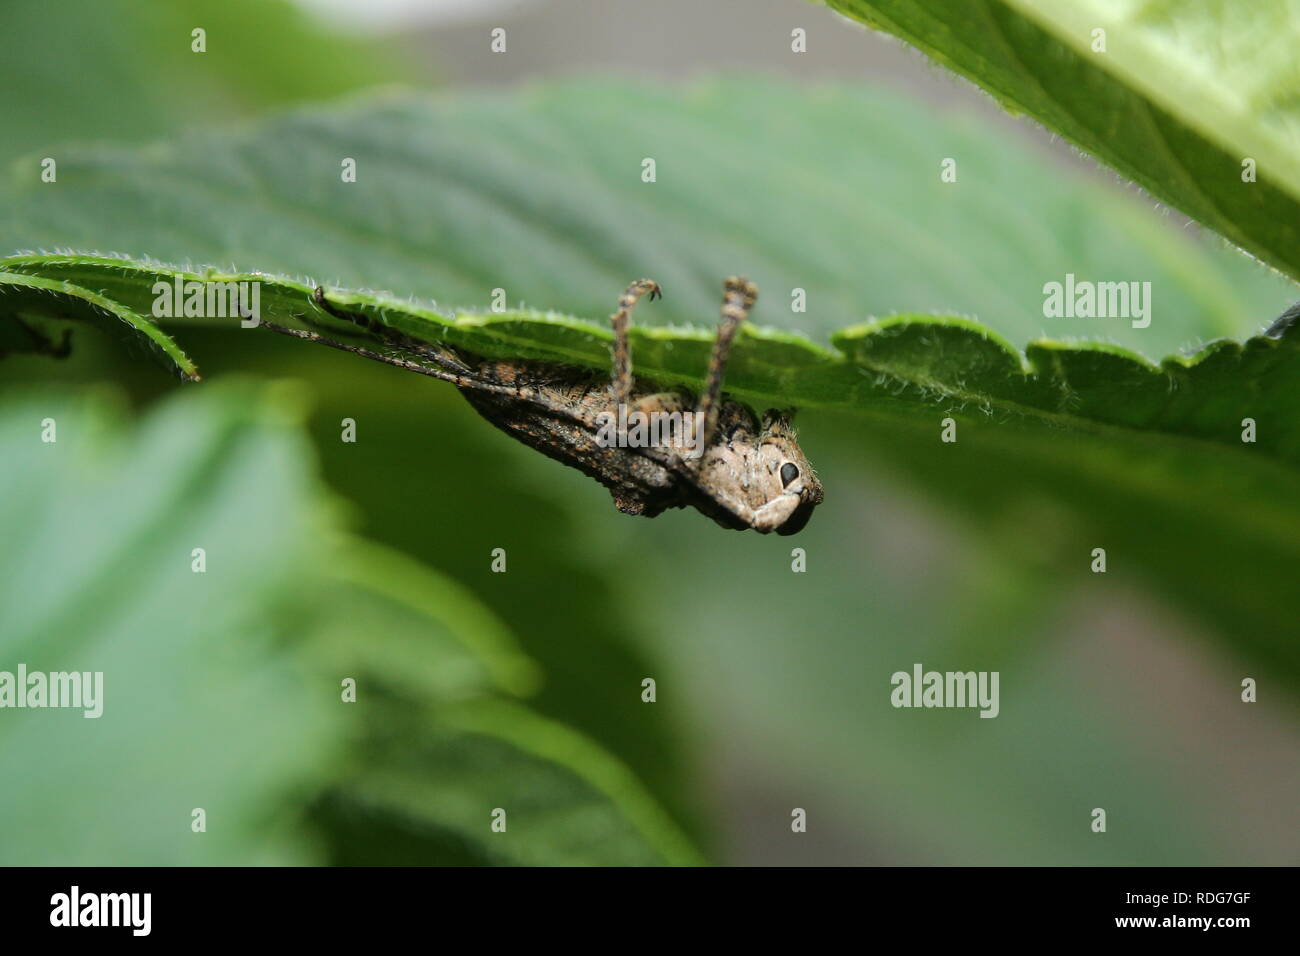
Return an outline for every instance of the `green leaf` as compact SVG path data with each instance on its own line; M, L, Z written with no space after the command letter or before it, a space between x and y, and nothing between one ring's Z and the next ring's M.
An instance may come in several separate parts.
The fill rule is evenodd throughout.
M12 546L0 553L0 670L103 672L102 715L87 720L81 709L0 708L0 761L13 775L0 794L0 859L9 864L231 864L313 862L320 851L361 863L380 862L395 844L346 840L345 820L364 795L367 806L397 806L412 833L455 832L456 844L403 835L397 848L427 865L470 849L479 857L530 863L697 863L698 854L630 772L579 733L539 717L514 697L534 691L541 677L507 630L465 590L396 552L338 533L337 511L321 493L300 426L302 401L295 389L225 383L175 397L133 431L114 404L92 394L82 404L65 394L0 399L0 533ZM501 804L517 811L506 840L489 831L491 810ZM357 680L357 703L339 700L343 677ZM190 830L195 807L206 811L206 832ZM336 808L304 820L303 803ZM195 546L204 548L202 573L193 567Z
M146 0L62 0L54 5L40 0L8 0L5 5L5 29L0 35L0 88L25 91L7 102L0 164L40 149L20 167L32 172L46 155L61 161L63 141L139 141L162 135L187 123L227 122L290 103L328 98L367 85L404 79L400 61L381 52L373 42L333 34L287 0L174 0L162 4ZM205 52L194 53L192 31L201 26L206 32Z
M353 539L327 571L337 586L351 589L384 606L388 619L399 615L417 623L420 630L394 628L392 622L366 629L373 637L359 645L354 639L355 626L338 627L336 622L321 621L338 640L337 650L352 659L364 652L367 667L383 670L385 682L436 698L455 699L490 688L512 695L525 696L535 692L543 678L533 661L525 656L503 624L463 588L396 551L359 539ZM450 639L448 644L435 649L428 646L430 632Z
M59 320L76 319L95 322L116 319L173 367L183 380L198 380L196 366L173 340L150 319L113 300L65 281L39 276L0 272L0 295L4 296L3 311L14 320L6 329L11 338L0 351L0 357L7 351L30 351L34 342L48 340L47 336L23 322L25 317Z
M8 865L242 864L310 861L310 841L284 825L283 808L297 794L323 785L336 748L339 714L310 686L279 618L285 586L311 558L312 534L322 517L291 402L265 387L212 388L179 397L136 430L125 429L116 403L51 394L6 398L0 412L0 532L8 545L0 551L0 670L103 672L102 717L87 719L79 709L0 709L0 764L6 768L6 785L0 789L0 858ZM207 833L191 832L192 809L207 812ZM192 548L205 548L206 571L192 571ZM47 419L55 441L42 441Z
M513 865L691 865L705 862L675 824L648 796L629 770L576 732L510 702L493 701L438 711L378 702L367 735L359 739L369 763L369 771L330 791L318 812L330 829L348 837L335 842L334 863L398 863L409 861L409 844L429 847L436 860ZM400 833L388 846L367 850L364 833ZM505 830L499 833L491 828L497 811L504 811Z
M148 151L86 146L63 154L57 184L25 176L0 185L0 251L98 250L227 273L262 271L342 288L380 290L439 304L439 312L487 308L499 287L512 305L592 318L606 317L627 281L646 274L661 282L667 297L637 313L636 323L711 328L716 322L722 277L744 273L761 289L755 322L801 332L815 342L866 317L918 312L974 316L1012 342L1081 337L1110 341L1155 359L1212 338L1256 333L1296 297L1293 286L1239 255L1205 245L1119 193L1025 151L1013 152L995 132L900 97L828 87L808 91L769 81L734 79L664 91L616 81L556 83L515 96L377 97L278 116L249 128L195 132ZM1072 273L1084 280L1149 280L1154 308L1150 327L1134 329L1128 320L1045 317L1042 286ZM940 182L940 161L961 156L959 183ZM357 182L341 181L341 160L357 161ZM657 180L642 182L642 160L656 159ZM807 312L790 309L795 288L806 291Z
M542 676L497 619L462 588L389 549L353 541L330 569L332 600L313 617L321 633L314 665L329 673L353 675L358 685L357 718L351 732L365 772L344 775L322 798L316 816L331 835L331 857L340 864L461 861L539 865L689 864L703 862L696 849L626 767L577 732L503 697L534 692ZM492 831L492 812L506 810L506 833ZM376 831L390 835L388 840L373 840ZM348 610L342 616L335 605L340 599Z
M1101 517L1107 547L1124 552L1134 573L1201 611L1228 645L1297 678L1295 608L1259 595L1287 593L1286 571L1299 557L1295 340L1249 338L1287 303L1292 287L1236 253L1204 245L1088 180L1007 148L988 131L901 100L826 88L811 93L770 82L728 80L666 92L620 83L557 84L517 96L386 98L291 114L235 134L197 134L162 151L88 150L67 161L58 188L13 187L0 208L0 231L15 247L109 249L187 264L185 278L262 278L262 312L272 320L310 314L308 291L322 281L335 301L404 330L486 355L538 357L604 369L610 337L603 317L629 278L648 274L664 283L667 299L638 308L633 353L637 374L669 384L696 385L705 366L722 275L748 273L762 289L755 329L741 335L727 388L748 401L803 405L803 427L815 434L821 415L848 412L859 440L977 520L1043 497ZM148 314L152 281L175 271L154 261L35 254L5 260L4 270L66 280ZM1155 307L1151 325L1045 317L1042 289L1070 273L1093 280L1150 280ZM495 290L557 311L482 312ZM962 155L959 184L939 182L938 160ZM956 447L938 442L940 418L960 424ZM339 181L339 157L358 158L357 182ZM793 289L806 290L809 312L788 312ZM1230 568L1198 558L1214 548L1235 558ZM644 157L658 160L655 183L640 179ZM1257 421L1257 442L1242 442L1244 418ZM1065 538L1083 555L1101 540Z
M1300 392L1300 336L1252 338L1244 345L1220 339L1189 356L1170 356L1158 367L1124 348L1100 343L1035 340L1025 356L982 324L957 317L902 315L841 330L831 337L838 354L780 329L746 329L728 369L727 387L733 394L760 404L834 408L909 416L932 406L971 405L987 413L1009 414L1051 425L1085 427L1100 424L1198 438L1238 451L1243 418L1256 418L1259 454L1300 466L1300 422L1290 403ZM334 291L331 302L421 340L451 344L488 357L525 357L606 370L612 334L604 324L548 312L444 313L392 297ZM28 270L105 289L131 306L143 309L156 281L260 282L263 318L290 324L307 314L318 323L332 318L309 302L311 289L299 281L260 274L193 273L159 265L76 255L14 257L0 262L8 271ZM634 327L632 337L637 374L648 380L698 389L702 384L713 336L703 329Z
M1149 191L1268 263L1300 279L1300 117L1295 96L1294 48L1300 41L1299 12L1293 0L1259 0L1245 6L1221 3L1152 3L1141 0L990 0L957 4L940 0L824 0L834 10L906 40L942 64L980 84L1012 112L1028 114ZM1243 162L1254 161L1257 180L1243 181ZM1097 49L1095 30L1104 30L1104 50Z

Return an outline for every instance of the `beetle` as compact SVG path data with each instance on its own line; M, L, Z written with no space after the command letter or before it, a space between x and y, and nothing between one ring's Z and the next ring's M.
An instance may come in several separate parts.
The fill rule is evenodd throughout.
M531 360L489 360L450 347L423 342L330 303L322 286L314 289L311 302L326 314L364 328L387 350L381 351L336 341L315 332L260 322L273 331L358 355L454 384L482 417L521 442L596 479L609 490L619 511L652 518L671 508L693 507L725 528L791 535L801 530L824 497L821 484L800 447L792 425L793 410L770 409L759 415L749 406L724 395L722 386L734 336L754 305L758 290L747 278L732 277L725 280L721 314L702 393L660 389L633 379L628 330L632 311L641 298L658 299L663 292L653 279L637 279L626 288L613 315L612 375L607 379L591 371L559 363ZM668 420L670 426L658 441L631 441L625 422Z

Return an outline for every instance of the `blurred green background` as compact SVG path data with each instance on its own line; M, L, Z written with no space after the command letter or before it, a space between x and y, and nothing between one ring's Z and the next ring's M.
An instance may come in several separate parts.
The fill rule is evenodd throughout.
M827 502L797 539L726 533L692 512L643 521L616 514L604 489L493 431L449 388L292 341L190 327L176 331L206 382L182 387L115 340L82 330L67 361L12 356L2 362L6 460L16 488L3 515L7 549L0 669L92 645L101 660L189 691L174 709L192 721L159 738L147 707L103 741L78 717L0 729L0 759L7 762L5 862L295 862L691 862L758 864L1283 864L1297 860L1295 699L1234 646L1230 626L1122 561L1095 577L1083 557L1110 527L1086 485L1028 464L1013 496L986 507L978 453L968 474L901 427L840 415L802 416L800 439L827 486ZM675 238L652 211L634 216L640 235L590 268L543 268L510 249L511 298L598 318L648 258L681 267L656 321L692 319L715 292L735 249L771 270L772 306L758 320L823 337L831 329L896 309L995 313L1016 345L1052 328L1031 310L1044 274L1077 256L1105 264L1147 256L1163 301L1188 319L1168 341L1130 341L1153 356L1216 334L1250 335L1295 296L1289 285L1196 231L911 53L803 2L526 2L478 5L80 0L55 5L13 0L0 47L6 98L0 158L16 178L30 158L65 141L134 145L250 121L288 107L390 84L436 89L474 115L484 86L528 104L537 84L573 73L633 77L654 87L737 68L794 89L780 108L814 111L816 91L831 82L870 91L898 151L944 135L1002 142L1008 158L986 155L988 191L915 201L882 146L809 157L808 169L869 167L880 181L877 215L799 237L807 260L792 264L739 215L710 238L718 263L670 259ZM234 238L211 253L242 268L317 269L333 280L482 305L488 292L430 262L427 288L395 287L381 247L351 262L274 263L264 237ZM942 670L1001 670L1002 715L892 709L888 676L917 662ZM188 807L208 803L239 824L195 855L158 836L86 847L67 818L89 810L135 834L152 833L150 817L185 807L176 840L189 838ZM338 583L338 564L370 565L339 540L342 529L411 558L391 575L409 593L450 594L441 610L395 609L364 570ZM199 531L173 535L178 553L212 528L226 530L232 575L203 592L187 572L166 584L167 531L190 519ZM107 447L84 462L81 485L29 446L47 409ZM501 853L486 837L488 809L534 798L553 839ZM344 668L367 673L382 702L353 724L318 688ZM737 154L699 157L715 178L786 132L778 116L738 116ZM165 222L146 207L124 229L133 255L182 256ZM837 207L833 180L791 179L789 223ZM780 292L812 267L824 269L827 307L790 315ZM527 702L529 717L487 711L460 713L494 683ZM459 657L446 633L498 633L493 652ZM794 25L815 37L806 57L787 54ZM191 26L207 25L210 54L188 53ZM17 231L0 236L4 255L41 242ZM466 247L488 279L498 267L486 245ZM1294 594L1277 594L1269 616L1296 618ZM1122 518L1158 538L1165 514ZM508 29L509 53L486 53L493 26ZM1260 680L1260 703L1239 702L1244 676ZM1108 833L1090 833L1091 808L1108 809ZM791 546L807 550L808 573L790 573ZM808 833L791 833L793 807L809 811ZM509 572L491 573L492 549L507 549ZM356 419L358 442L339 441L341 419ZM621 86L592 107L617 115ZM657 680L658 702L641 702L642 678ZM538 105L538 153L552 130ZM559 757L596 744L606 757ZM598 172L609 157L583 153Z

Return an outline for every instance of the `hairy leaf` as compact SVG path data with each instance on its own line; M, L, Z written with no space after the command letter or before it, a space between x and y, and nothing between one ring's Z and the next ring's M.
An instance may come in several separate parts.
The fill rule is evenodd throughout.
M832 9L899 37L985 88L1011 111L1028 114L1160 198L1277 268L1300 279L1300 120L1295 93L1294 49L1300 40L1300 7L1292 0L1258 0L1247 5L1213 2L1178 3L1126 0L824 0Z
M1218 339L1192 355L1170 356L1158 367L1122 347L1099 343L1040 340L1030 344L1026 357L984 325L954 316L900 315L838 331L832 336L835 352L780 329L745 330L728 370L727 388L735 394L758 403L854 409L875 414L891 409L906 415L928 406L965 407L1058 425L1104 424L1204 439L1238 451L1244 417L1257 420L1258 453L1300 466L1300 421L1291 403L1300 390L1300 336L1253 338L1244 344ZM331 303L424 341L450 344L488 357L525 357L607 370L611 332L602 324L549 312L443 312L384 295L334 292ZM263 318L282 323L334 321L310 301L311 289L299 281L257 274L190 273L165 266L105 258L65 255L18 257L0 261L9 271L26 270L63 280L59 290L72 295L72 280L108 292L133 309L147 309L155 281L171 287L175 279L202 283L260 282ZM702 329L635 327L631 333L637 374L660 383L699 388L707 363L712 334ZM153 324L119 305L145 333L170 341ZM32 281L18 274L13 280L23 287Z
M11 249L106 249L156 260L36 253L8 258L5 271L69 282L144 315L153 315L153 283L175 276L217 280L262 279L262 312L271 321L326 320L309 302L310 288L322 281L335 302L410 333L486 355L536 357L602 369L608 360L607 314L626 281L645 274L662 282L668 297L636 312L632 360L639 376L696 386L705 366L722 275L747 273L761 285L756 328L741 335L726 386L746 401L803 406L806 427L816 428L815 410L848 414L863 442L973 517L1006 516L1022 501L1052 499L1106 521L1108 546L1126 553L1131 569L1207 615L1229 644L1296 676L1297 617L1290 602L1258 598L1285 592L1300 544L1295 340L1251 338L1287 303L1291 287L1235 253L1205 245L1089 181L995 139L991 132L900 99L829 88L806 92L770 82L729 80L661 92L625 83L568 82L512 96L394 97L290 114L233 134L201 132L158 151L84 150L65 162L58 187L17 176L0 198L0 235ZM1151 323L1046 316L1044 285L1072 274L1091 281L1150 281ZM1084 554L1098 542L1067 522L1061 541ZM940 420L952 416L960 426L957 446L939 443ZM940 182L940 161L959 156L958 182ZM500 314L485 310L498 288L512 304ZM357 182L341 181L340 162L357 159ZM1235 556L1231 568L1202 559L1212 549ZM656 159L656 181L641 178L646 158ZM798 289L806 293L808 312L791 311ZM231 336L268 336L264 330L231 329ZM167 326L184 342L186 319Z

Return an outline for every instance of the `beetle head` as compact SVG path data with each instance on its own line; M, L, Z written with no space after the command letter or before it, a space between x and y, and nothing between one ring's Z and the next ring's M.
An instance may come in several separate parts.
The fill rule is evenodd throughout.
M721 411L717 433L699 463L697 488L708 500L709 507L700 507L723 526L739 529L752 528L762 533L795 534L806 525L814 508L823 501L823 488L799 445L791 422L794 411L768 410L757 427L749 410L735 402L727 402Z

